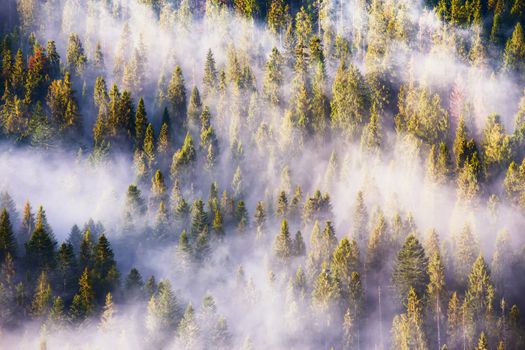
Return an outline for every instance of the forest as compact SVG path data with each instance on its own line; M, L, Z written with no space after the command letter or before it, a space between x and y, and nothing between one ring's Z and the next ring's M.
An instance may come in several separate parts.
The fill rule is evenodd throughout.
M525 350L525 323L519 314L525 309L525 38L525 0L0 0L0 349L232 349Z

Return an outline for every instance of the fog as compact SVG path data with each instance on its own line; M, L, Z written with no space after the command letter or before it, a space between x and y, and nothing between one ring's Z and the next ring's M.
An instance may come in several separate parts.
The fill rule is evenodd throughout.
M213 317L225 316L234 349L327 349L340 343L342 320L329 312L313 312L310 290L305 297L288 286L299 266L306 271L307 257L294 257L288 266L277 265L271 251L274 238L279 232L281 221L272 212L281 190L286 191L290 202L296 185L302 186L303 200L313 196L317 189L330 194L331 218L337 238L353 237L353 213L358 193L362 190L369 217L368 230L373 230L378 209L384 213L388 226L398 213L404 222L414 220L416 237L423 243L434 228L444 246L451 247L458 232L469 223L487 263L494 253L497 232L508 230L515 252L525 242L521 229L525 223L522 214L502 197L495 212L488 195L501 193L500 181L490 186L474 203L464 204L458 199L455 181L439 185L431 183L425 176L428 147L400 136L385 127L394 125L395 110L390 102L382 113L382 151L375 155L365 151L358 141L349 141L333 134L323 142L292 142L284 116L294 88L292 67L286 67L282 107L271 106L262 97L265 63L274 45L283 53L282 39L270 32L262 22L244 19L224 8L215 8L207 2L207 13L181 24L180 5L165 2L158 15L150 7L131 0L111 1L49 0L36 3L32 28L41 44L54 39L64 64L70 32L80 34L89 63L99 42L104 55L106 83L123 86L122 77L114 75L114 65L120 54L127 63L135 49L146 52L144 79L130 89L135 103L143 95L149 119L159 131L163 108L157 104L159 85L165 89L176 64L182 67L188 100L194 84L201 89L206 55L211 48L218 68L224 70L233 47L242 66L249 62L258 93L259 112L254 121L247 118L252 92L227 89L225 101L211 94L202 101L211 108L211 121L219 141L220 156L212 177L201 167L195 176L180 184L182 195L190 206L196 199L208 200L211 180L218 182L219 199L223 191L233 192L232 182L238 165L243 177L242 186L250 223L243 234L230 224L223 242L215 242L208 259L202 264L187 261L180 255L178 242L184 224L172 223L167 241L157 242L151 237L156 218L156 208L150 209L133 230L127 229L124 214L128 185L138 184L145 201L152 197L150 180L138 180L132 155L118 151L99 163L89 157L90 144L80 155L74 150L38 150L28 146L20 148L7 144L0 146L0 189L11 194L20 216L27 200L35 211L42 204L58 242L67 240L73 225L81 227L91 219L101 222L114 251L122 282L132 267L138 268L144 280L153 274L156 280L170 280L182 315L190 302L198 319L205 308L201 304L205 295L212 295L217 309ZM382 64L394 73L389 77L393 87L408 84L424 86L441 97L441 105L454 118L450 97L453 89L460 90L463 101L476 106L467 124L479 141L488 114L499 113L508 133L512 132L523 84L511 75L500 72L490 51L485 65L475 66L452 46L457 37L470 44L475 40L476 28L461 29L445 28L435 15L419 3L407 1L385 1L387 5L403 12L411 32L405 38L390 41ZM37 320L0 334L0 347L65 349L207 348L206 324L188 346L175 331L160 335L148 322L148 301L116 302L111 328L100 327L98 315L79 326L50 331ZM392 288L388 265L378 281L369 281L366 298L371 305L360 327L361 349L388 348L392 318L400 309L389 300ZM342 12L334 11L322 24L323 28L334 27L352 43L361 35L365 47L371 20L361 1L345 2ZM87 138L97 117L89 97L79 98ZM309 251L313 222L290 220L290 236L300 229ZM72 80L79 97L85 83L89 92L98 73L89 69ZM257 201L265 201L268 221L261 236L253 222ZM380 68L366 63L365 54L353 46L351 60L364 74ZM339 63L327 59L326 67L328 92ZM244 154L240 161L231 159L235 142L241 142ZM375 302L379 285L387 300L380 312ZM260 141L256 138L262 124L270 130ZM165 172L169 195L174 183ZM183 143L180 136L172 141L176 149ZM122 40L123 31L129 30L129 39ZM282 175L285 167L289 168L289 179ZM170 217L177 203L169 203ZM192 3L199 14L201 2ZM450 260L451 250L443 253ZM205 203L209 216L214 214Z

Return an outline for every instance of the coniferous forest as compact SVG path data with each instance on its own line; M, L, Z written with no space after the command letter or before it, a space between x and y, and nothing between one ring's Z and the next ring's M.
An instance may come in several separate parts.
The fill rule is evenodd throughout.
M525 0L0 0L0 349L234 349L521 350L525 344L525 234Z

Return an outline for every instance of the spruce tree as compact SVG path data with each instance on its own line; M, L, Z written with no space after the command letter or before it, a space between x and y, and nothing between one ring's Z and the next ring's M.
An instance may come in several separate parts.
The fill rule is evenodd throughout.
M55 267L55 249L56 243L52 238L46 228L47 224L43 218L45 218L44 214L40 214L41 219L37 221L35 228L29 240L25 245L27 262L29 264L37 269L50 269ZM40 207L39 213L42 213L42 207Z
M209 49L206 56L203 79L204 91L204 95L206 96L213 92L217 88L218 78L218 73L216 68L215 61L213 54L213 52Z
M144 143L144 139L146 134L146 129L148 125L148 121L143 99L142 96L139 100L135 117L135 147L142 149Z
M0 260L4 261L6 256L9 254L12 256L15 256L16 250L16 241L13 233L13 229L10 220L8 212L5 207L0 214Z
M427 270L428 266L428 258L426 257L424 249L414 235L410 234L406 239L404 245L398 253L394 268L392 279L398 294L399 300L402 300L407 295L409 290L413 289L419 296L423 296L426 287L429 281L429 278Z
M134 300L142 296L143 294L144 283L141 275L136 268L132 268L129 273L126 277L124 284L126 298L129 300Z
M281 224L281 228L280 232L276 237L274 243L274 251L276 256L279 260L283 262L287 262L290 257L292 256L293 252L292 240L289 231L287 219L283 218Z
M51 286L48 280L47 273L44 271L42 271L38 279L36 288L32 303L31 310L33 317L38 318L45 317L51 308L52 296Z
M168 87L167 96L172 108L171 115L173 116L175 123L177 127L181 127L184 123L186 118L186 108L187 104L186 97L186 90L181 68L177 65L173 73Z

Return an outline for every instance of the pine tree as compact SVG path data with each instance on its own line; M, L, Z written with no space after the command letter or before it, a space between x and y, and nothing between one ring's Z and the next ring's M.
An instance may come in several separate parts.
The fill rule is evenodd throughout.
M9 254L12 256L15 256L16 250L16 241L13 233L13 229L10 221L9 214L6 208L3 209L0 215L0 260L4 261L6 256Z
M490 316L493 309L493 302L495 294L494 288L490 279L490 275L488 269L488 267L485 262L482 255L479 255L472 266L472 269L468 278L468 286L465 298L475 320L482 320L487 317Z
M151 297L147 307L146 323L146 327L150 335L161 334L166 331L174 331L180 319L180 312L178 302L173 292L171 285L169 281L164 280L159 282L157 294Z
M365 265L368 271L380 271L386 262L385 263L385 258L389 253L389 242L387 230L387 224L383 214L380 210L376 216L376 222L369 239L368 244Z
M448 305L447 318L447 335L448 339L447 344L451 348L453 349L460 346L462 337L461 330L462 322L460 301L459 300L456 292L453 292Z
M67 321L67 317L64 313L64 304L63 300L60 296L56 296L53 301L53 303L49 313L48 319L46 323L51 330L59 330L66 325Z
M142 96L139 100L135 117L135 147L142 149L144 143L144 139L146 134L146 129L149 125L143 99Z
M47 99L46 97L47 104L50 110L51 122L57 127L59 131L64 132L67 130L76 130L80 125L80 117L78 111L78 107L73 91L69 72L66 72L64 76L63 80L56 80L52 82L48 90Z
M85 317L90 316L93 311L95 306L94 303L94 297L95 297L93 289L91 279L90 281L89 273L87 268L85 268L80 278L79 283L79 290L78 295L80 299L80 304L82 313L80 314L81 318Z
M333 97L331 103L331 118L333 127L340 130L346 137L354 138L358 133L359 129L367 120L367 112L370 107L370 98L368 88L363 77L357 68L352 65L348 68L342 63L336 73L332 89Z
M39 277L36 288L32 303L31 310L33 317L38 318L45 317L49 311L51 306L52 298L51 286L48 280L46 271L42 271Z
M129 300L133 300L138 298L142 296L144 291L143 292L144 284L141 274L139 272L136 268L132 268L126 278L124 285L126 298Z
M243 197L244 193L244 183L241 171L240 166L237 166L232 180L232 184L233 196L238 199Z
M88 228L84 233L82 239L79 250L79 256L80 268L81 270L85 268L91 268L93 264L94 246L94 240L90 230Z
M470 269L473 265L479 253L478 254L479 249L477 245L477 241L471 229L470 225L466 224L463 228L458 234L455 240L454 258L456 278L460 281L464 281L467 277L470 272Z
M154 165L156 160L155 147L155 138L153 129L153 125L150 123L147 127L145 133L144 141L143 146L142 148L147 160L148 168L150 168Z
M435 251L431 256L428 267L429 282L427 286L428 304L435 320L436 328L435 330L439 349L441 346L442 318L444 298L445 296L445 268L441 260L441 257L439 251Z
M173 179L177 178L179 176L183 176L187 174L191 171L191 167L192 163L196 160L196 152L191 134L187 133L182 146L173 156L170 173Z
M57 256L57 271L59 275L61 284L61 288L60 289L62 293L66 293L70 291L76 282L78 278L77 271L77 264L74 249L72 243L62 243L58 251Z
M84 52L83 46L79 36L75 33L71 33L69 37L66 59L67 61L68 68L70 71L74 71L77 75L81 76L84 72L86 68L87 62L87 58Z
M207 96L214 91L217 87L218 79L218 75L213 54L210 48L207 53L205 64L203 79L204 91L203 89L204 96Z
M169 129L169 127L167 123L163 123L160 130L158 138L157 147L157 154L159 158L160 161L167 159L168 155L171 154L171 139Z
M100 109L102 106L104 111L108 108L109 96L107 90L106 82L103 76L96 77L95 85L93 93L93 100L96 107ZM118 91L112 95L113 99L118 96ZM113 89L117 88L114 84Z
M224 234L223 221L224 223L223 217L221 213L219 206L215 211L214 219L213 220L212 227L213 231L218 238L221 239L223 238Z
M523 74L524 67L523 62L525 58L525 39L521 24L522 23L517 23L515 27L511 37L506 42L503 61L503 68L507 71L515 71L519 73L519 74Z
M341 285L342 291L344 296L349 295L352 276L354 272L360 271L359 253L355 242L351 242L346 238L342 238L332 256L330 269L335 279L337 279Z
M292 256L293 252L292 240L289 231L287 220L283 218L281 223L281 227L280 234L277 235L274 242L274 251L277 258L283 262L287 262L290 257Z
M187 307L177 329L177 334L179 338L181 345L183 349L193 349L198 339L199 333L199 327L196 321L195 316L194 310L190 302Z
M115 265L114 254L107 239L103 233L99 238L98 242L94 248L94 271L102 278L107 278L110 271Z
M279 105L282 103L281 88L284 80L283 63L283 58L279 51L274 47L266 64L265 71L264 81L263 86L263 91L265 95L269 102L275 105Z
M264 204L262 201L258 201L255 209L254 220L255 224L258 229L263 229L266 222L266 214Z
M292 243L293 245L293 255L298 257L303 256L306 254L306 246L304 240L300 231L297 231L293 241Z
M175 123L179 127L183 125L186 118L186 108L187 104L186 99L186 89L184 84L184 80L180 66L177 65L173 73L169 84L167 93L168 99L171 105L172 109L171 113L174 119Z
M352 236L357 242L360 249L361 250L366 247L367 242L368 238L368 212L364 200L364 196L362 191L358 191L352 217L353 221L352 228Z
M235 209L234 216L235 219L237 223L237 227L236 228L239 233L244 233L249 224L248 212L246 208L245 203L243 200L239 200Z
M514 252L512 246L511 238L507 230L500 230L496 237L496 246L491 263L491 270L492 278L494 282L494 286L499 294L504 295L507 293L511 284L511 267L515 260Z
M37 269L49 269L54 267L56 262L55 259L55 249L56 243L50 234L49 230L46 226L48 227L42 207L39 208L39 217L36 222L35 229L31 235L30 239L25 243L26 254L26 258L29 264Z
M477 347L476 348L475 350L487 350L489 349L487 341L487 339L484 332L481 332Z
M287 216L288 208L288 200L285 191L281 191L278 197L275 215L277 216L275 217L279 217L283 218Z
M58 53L57 53L55 41L49 40L46 45L47 61L47 68L51 79L56 79L58 76L60 72L60 57Z
M208 216L204 209L204 202L200 199L193 202L192 214L192 218L190 236L195 240L199 235L208 225Z
M317 309L321 311L325 311L329 309L333 305L337 302L340 296L340 287L337 280L333 278L325 262L322 266L321 271L318 276L314 284L312 295L312 303Z
M22 94L25 84L25 69L24 69L26 65L24 61L24 57L21 49L18 49L17 53L15 57L15 60L11 68L11 87L13 92L18 95Z
M393 337L393 346L397 349L413 349L424 350L428 349L425 335L423 325L421 301L418 297L414 289L410 288L407 298L406 309L406 313L394 317L392 329Z
M203 111L202 107L202 103L200 95L198 88L194 86L191 92L187 114L187 123L186 121L187 126L190 131L194 132L198 129L199 123L199 119Z
M429 281L429 278L427 270L428 264L428 258L426 257L424 249L414 235L410 234L406 239L404 245L398 253L394 268L392 279L398 294L399 300L403 300L404 296L407 295L409 290L413 289L418 295L422 296Z
M373 153L380 150L382 140L381 129L381 120L378 109L377 104L373 102L371 110L369 123L365 127L362 134L361 141L361 147L367 151Z
M100 320L99 328L104 332L109 332L113 330L115 321L114 319L114 315L116 311L115 306L113 302L112 294L108 292L105 298L105 302Z

